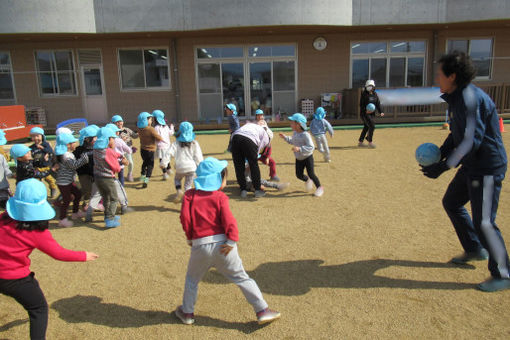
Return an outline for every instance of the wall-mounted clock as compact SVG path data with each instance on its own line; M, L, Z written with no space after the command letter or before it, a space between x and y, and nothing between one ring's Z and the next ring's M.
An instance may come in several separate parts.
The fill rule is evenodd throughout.
M327 42L325 38L323 37L316 37L313 42L313 46L316 50L320 51L324 50L327 46Z

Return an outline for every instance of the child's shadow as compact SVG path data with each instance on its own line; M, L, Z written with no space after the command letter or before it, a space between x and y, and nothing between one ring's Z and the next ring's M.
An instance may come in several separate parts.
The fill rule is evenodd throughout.
M94 296L85 296L77 295L73 297L60 299L51 304L51 307L59 313L60 318L69 323L91 323L116 328L137 328L145 326L164 324L181 324L181 321L175 316L174 312L142 310L111 303L103 303L101 298ZM223 321L205 316L195 316L197 326L237 330L246 334L250 334L264 327L259 325L254 321L244 323Z

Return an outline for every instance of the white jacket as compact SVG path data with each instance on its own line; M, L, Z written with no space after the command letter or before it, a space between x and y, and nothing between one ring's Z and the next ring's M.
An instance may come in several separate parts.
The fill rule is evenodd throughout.
M192 172L196 171L197 166L203 159L202 152L198 142L194 139L189 147L181 147L181 142L175 141L171 146L169 151L171 156L175 158L175 169L177 173L183 173Z

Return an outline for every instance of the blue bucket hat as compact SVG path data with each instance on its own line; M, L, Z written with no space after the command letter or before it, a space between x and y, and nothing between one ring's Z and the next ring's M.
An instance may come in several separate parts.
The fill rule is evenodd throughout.
M257 109L255 112L255 115L263 115L264 113L261 109Z
M0 129L0 145L4 145L8 142L7 141L5 137L5 133L4 131Z
M137 120L137 127L140 128L144 128L148 126L148 117L152 117L152 115L147 112L143 112L139 114Z
M27 154L26 153L31 151L30 148L23 144L16 144L11 147L10 152L11 157L15 159L21 157L22 157Z
M110 123L104 126L110 129L115 133L121 130L115 125L116 124Z
M110 128L106 127L101 127L103 128L100 128L97 134L97 139L95 143L93 148L96 149L104 149L108 147L110 137L111 138L118 138L118 137Z
M68 150L67 145L78 141L72 134L64 133L62 133L57 136L56 142L55 153L57 156L65 154Z
M160 125L166 125L165 116L164 112L160 110L154 110L152 113L152 115L157 121Z
M123 121L122 117L119 115L114 115L111 119L111 123L115 123L121 121Z
M307 120L305 116L300 113L296 113L294 114L288 118L289 120L294 121L295 121L300 124L300 125L306 132L307 128Z
M40 181L34 178L30 178L19 182L16 186L16 190L14 196L9 198L6 205L6 211L11 218L18 221L40 221L49 220L55 217L55 211L47 201L47 190L45 185Z
M100 129L96 126L94 126L90 125L80 130L80 134L79 139L80 146L83 145L85 138L93 137L97 136L97 131Z
M43 136L44 139L45 135L45 134L43 129L39 127L35 127L31 129L29 134L32 135L39 134Z
M196 171L197 176L194 180L195 187L197 190L208 191L216 191L221 187L222 181L221 173L223 169L227 167L228 162L224 160L219 160L213 157L208 157L199 164Z
M181 123L180 122L178 135L176 138L178 141L183 142L190 142L194 140L195 138L195 134L193 131L193 125L186 121Z
M227 104L226 103L226 107L232 111L233 111L233 115L237 115L237 109L235 105L231 103Z
M324 119L326 112L323 107L318 107L315 112L314 117L315 119L320 120Z

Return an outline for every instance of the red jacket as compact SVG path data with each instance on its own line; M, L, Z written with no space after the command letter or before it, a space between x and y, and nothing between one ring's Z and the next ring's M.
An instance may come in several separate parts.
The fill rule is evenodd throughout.
M221 234L225 234L228 239L236 242L239 240L238 233L237 223L229 207L229 201L227 195L220 191L215 191L211 192L193 189L191 189L185 192L182 204L180 217L182 226L188 240L198 239L203 237Z
M15 229L18 222L9 217L6 212L0 215L0 279L19 279L30 275L30 262L29 254L36 248L56 259L62 261L86 261L86 251L74 251L63 248L55 241L48 229L41 231L32 231Z

